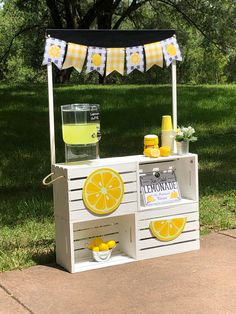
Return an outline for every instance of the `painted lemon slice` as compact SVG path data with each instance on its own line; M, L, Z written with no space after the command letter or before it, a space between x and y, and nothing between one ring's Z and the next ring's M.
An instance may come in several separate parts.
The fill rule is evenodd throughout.
M124 192L124 184L120 174L112 169L108 168L102 168L93 172L89 175L85 181L82 194L83 196L83 200L87 208L92 212L99 215L103 215L111 213L119 206L123 198Z
M181 234L184 229L187 219L188 218L173 218L175 219L165 220L151 221L149 227L152 233L158 240L163 241L171 241L175 239Z

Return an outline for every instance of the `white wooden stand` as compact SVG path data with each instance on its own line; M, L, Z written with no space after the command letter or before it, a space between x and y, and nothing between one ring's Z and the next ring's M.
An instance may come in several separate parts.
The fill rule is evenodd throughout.
M54 208L56 228L56 257L57 263L72 273L82 271L115 265L129 262L199 249L199 217L198 194L198 168L197 155L191 154L180 156L163 157L156 159L140 156L132 156L117 158L110 158L79 162L73 165L61 164L56 164L54 118L53 84L52 77L52 67L50 63L47 67L48 73L48 86L50 133L51 168L55 179L62 176L61 180L56 180L53 185L54 197ZM82 187L87 176L93 171L102 167L109 167L120 173L125 185L125 193L121 204L112 214L105 216L96 216L87 210L82 199ZM140 173L160 170L174 167L183 200L151 207L145 207L140 196L139 177ZM175 218L176 217L186 217L187 221L184 231L174 241L162 242L153 237L149 229L150 221ZM106 262L93 262L91 251L86 248L93 238L100 236L105 240L114 239L118 244L115 249L110 260ZM173 128L177 129L177 93L176 70L176 61L172 61L172 108Z
M56 164L51 167L55 177L63 176L64 177L53 184L54 195L54 204L56 227L56 257L57 263L72 273L140 260L199 249L199 217L198 194L198 160L196 154L190 154L183 156L162 157L155 159L142 156L133 156L101 159L79 162L73 165L63 164ZM103 167L108 167L120 173L124 183L124 197L119 207L112 213L108 215L98 216L86 209L82 197L82 187L87 176L94 170ZM145 207L140 196L139 176L141 172L174 169L180 188L182 199L178 201L151 207ZM170 242L162 242L153 237L149 228L149 221L175 218L176 217L187 217L185 228L180 236ZM95 262L92 257L92 253L87 247L94 237L100 236L105 240L114 239L118 245L112 253L111 259L106 262Z

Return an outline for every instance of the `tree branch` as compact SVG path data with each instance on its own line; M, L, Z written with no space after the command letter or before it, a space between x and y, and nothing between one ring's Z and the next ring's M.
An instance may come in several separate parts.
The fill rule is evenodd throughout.
M65 13L66 23L67 28L72 29L73 29L75 25L74 26L74 21L72 13L72 5L70 1L68 0L64 0Z
M163 0L157 0L157 1L165 4L174 8L177 12L183 16L183 17L189 24L194 26L202 35L216 46L220 51L224 52L219 43L215 41L209 36L208 36L206 32L204 32L200 26L192 19L185 13L181 10L177 4L173 3L173 1ZM151 5L151 0L150 3ZM152 6L153 8L153 5Z
M0 57L0 63L4 62L7 58L9 54L14 41L18 36L22 34L35 28L44 29L46 29L46 27L39 25L32 25L34 26L30 26L19 30L12 38L10 42L8 47L3 55L3 56Z
M137 10L140 7L144 4L148 2L150 0L144 0L140 2L136 3L138 2L135 0L133 0L131 4L127 9L121 16L115 24L114 23L113 29L118 29L125 18L129 17L133 11Z
M46 3L51 13L51 16L53 20L55 27L61 29L59 28L63 28L63 25L61 17L55 0L46 0Z

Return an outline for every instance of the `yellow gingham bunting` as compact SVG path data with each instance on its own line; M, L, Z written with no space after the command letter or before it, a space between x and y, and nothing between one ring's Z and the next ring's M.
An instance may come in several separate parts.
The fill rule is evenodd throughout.
M81 72L83 67L86 56L87 51L87 47L82 45L70 43L68 43L68 45L66 57L62 67L62 69L66 69L70 67L74 67L78 72Z
M125 53L125 49L123 48L107 48L107 57L106 72L106 76L115 71L119 72L122 75L124 75L124 67Z
M146 70L149 70L153 65L157 65L161 67L163 67L163 57L162 46L160 42L155 42L157 43L153 43L144 45L145 54L146 58Z

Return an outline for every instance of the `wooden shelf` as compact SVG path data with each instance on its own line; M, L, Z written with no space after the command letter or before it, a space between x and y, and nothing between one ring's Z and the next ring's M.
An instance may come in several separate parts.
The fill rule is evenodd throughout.
M197 203L197 202L193 200L187 199L182 198L181 200L170 202L163 203L159 205L147 206L140 206L140 211L153 210L157 209L155 210L166 208L168 208L180 205L187 205L195 203Z
M116 253L112 253L110 260L103 262L97 262L93 260L92 255L90 260L81 260L80 262L76 262L74 266L74 272L80 272L89 270L102 268L112 266L136 261L132 258L121 252L114 252Z

